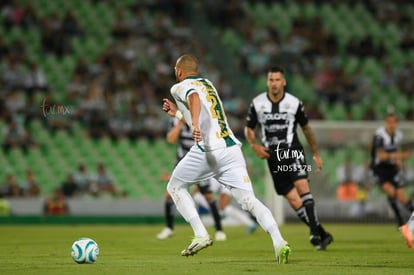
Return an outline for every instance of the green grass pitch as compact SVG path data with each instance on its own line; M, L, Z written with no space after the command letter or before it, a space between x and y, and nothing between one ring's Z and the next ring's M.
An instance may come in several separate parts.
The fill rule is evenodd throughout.
M308 241L308 232L303 224L286 224L281 227L281 232L289 242L293 251L288 265L276 265L270 237L259 228L253 235L245 235L242 227L225 227L228 238L226 242L218 242L192 257L182 257L179 252L189 244L192 235L189 225L177 225L175 237L160 242L155 236L163 225L62 225L0 226L0 274L156 274L332 274L414 274L414 251L406 247L401 236L393 224L376 225L348 224L327 224L326 228L334 235L336 241L325 251L314 251ZM72 261L70 254L71 245L78 237L91 237L98 243L101 253L96 264L80 265Z

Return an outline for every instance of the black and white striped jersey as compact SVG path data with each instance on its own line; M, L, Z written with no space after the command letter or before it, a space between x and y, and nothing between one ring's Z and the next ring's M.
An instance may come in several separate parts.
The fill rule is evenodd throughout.
M270 148L274 148L278 147L283 148L303 149L298 137L296 130L298 122L302 127L308 124L308 118L305 112L303 104L298 98L289 93L285 92L283 97L278 103L273 103L266 92L264 92L255 97L252 102L247 117L247 127L254 129L259 124L261 128L262 141L263 145Z
M194 144L194 141L192 137L192 133L190 127L185 123L184 123L181 129L177 147L177 162L181 160L188 152ZM171 129L177 125L179 121L176 117L170 119L170 129Z
M388 153L392 153L397 152L403 138L403 134L398 128L392 136L387 132L384 125L376 130L373 141L371 150L372 162L371 164L373 168L388 169L386 168L394 169L395 166L395 162L391 160L386 160L380 161L376 154L377 150L382 149Z

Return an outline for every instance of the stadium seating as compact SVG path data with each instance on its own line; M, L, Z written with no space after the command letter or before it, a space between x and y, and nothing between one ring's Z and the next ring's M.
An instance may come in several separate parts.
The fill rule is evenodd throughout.
M276 24L283 37L286 37L286 27L290 33L290 27L294 19L303 16L308 19L317 14L322 18L323 28L332 33L338 39L341 55L337 57L342 60L341 64L344 68L347 74L354 73L357 68L361 68L363 74L368 77L370 87L373 92L369 96L373 101L378 98L378 93L383 93L385 92L377 89L381 76L382 63L380 59L371 57L361 58L346 56L344 51L347 42L352 38L360 39L368 35L372 36L374 44L385 43L386 51L386 56L391 61L393 68L401 68L403 64L407 59L414 63L414 51L404 52L397 46L400 40L398 26L393 22L381 23L369 12L366 6L361 3L350 5L343 3L336 4L326 3L317 6L310 1L302 5L300 5L293 1L284 4L275 3L269 4L265 4L261 2L251 4L247 6L246 12L259 27L266 26L269 22L273 22L275 17L278 19ZM326 108L327 113L325 114L328 119L341 120L346 119L344 111L339 113L336 108ZM401 102L406 102L406 98L398 92L395 101L388 101L388 104L392 104L397 105ZM361 113L366 113L368 106L363 104L354 109L358 110L354 117L361 117ZM412 15L413 5L398 6L401 11L411 11ZM376 108L378 112L383 113L386 108L385 103L381 102ZM233 41L226 39L223 45L232 45ZM301 80L295 81L294 87L299 87ZM299 92L299 89L295 89L299 96L307 96ZM408 108L403 104L403 110ZM299 77L295 74L294 78ZM261 83L260 79L256 82Z
M174 146L168 146L164 140L158 140L151 142L143 139L136 142L130 142L124 139L114 143L108 139L93 141L85 137L83 130L75 130L73 134L61 131L53 135L40 123L36 122L32 124L34 138L41 144L40 148L31 150L28 155L24 155L20 149L12 150L7 157L1 150L0 157L1 163L5 164L0 171L0 178L4 179L8 172L23 176L26 169L32 169L41 185L43 193L47 194L59 185L65 178L67 174L75 171L78 164L83 161L91 172L95 171L97 163L101 162L107 165L108 169L114 176L120 189L126 191L135 197L158 197L165 192L165 183L160 183L161 175L171 170L175 156ZM148 147L154 147L154 152L148 153Z
M169 145L163 140L148 141L147 139L140 139L132 142L125 140L114 142L108 139L94 141L88 138L86 132L79 123L75 122L73 126L73 133L60 132L53 134L38 121L34 121L30 126L34 137L40 144L39 148L31 151L27 156L18 150L12 150L8 156L0 149L0 181L9 173L24 175L25 170L29 168L33 170L42 186L42 193L49 193L64 180L67 173L75 171L78 162L84 162L90 170L94 171L98 162L106 163L109 170L113 173L120 188L128 192L131 197L148 198L159 198L165 191L165 182L161 181L161 176L171 171L175 161L175 147ZM26 47L28 59L38 63L48 78L54 95L60 102L64 102L68 84L77 60L82 57L90 64L101 53L106 50L112 39L109 35L119 7L130 7L137 1L133 0L124 1L44 0L20 0L19 3L32 3L41 18L56 12L62 16L68 9L73 9L86 35L81 38L74 38L71 42L71 53L61 59L52 56L42 57L40 41L41 32L37 29L25 30L15 27L7 31L0 25L0 34L9 44L16 39L22 39ZM318 6L311 1L303 5L290 0L284 4L276 3L269 6L249 0L245 11L253 18L258 27L263 27L274 21L282 37L286 38L291 31L293 20L301 14L308 19L319 13L323 19L324 28L334 34L339 41L342 53L347 40L352 37L360 38L367 34L373 35L375 43L386 38L387 55L394 66L401 66L406 59L414 61L414 51L407 53L397 49L399 38L397 25L389 24L383 28L360 2L351 7L342 3L337 8L328 3ZM370 79L370 95L351 107L354 119L361 119L373 101L378 112L383 113L394 97L400 111L405 112L410 105L410 100L397 89L383 90L379 85L381 64L378 60L371 58L356 58L343 55L339 57L346 73L353 73L358 67ZM264 172L264 162L256 157L248 147L245 153L252 179L255 183L256 192L261 196L264 192L263 176ZM292 79L291 86L305 102L318 102L316 96L311 89L310 78L295 75ZM227 29L221 34L221 41L234 55L245 42L245 38L235 30ZM334 176L335 167L344 161L344 149L333 152L321 151L322 157L333 161L326 162L329 180L334 184ZM344 104L331 105L321 104L328 120L341 120L345 118ZM255 84L257 90L263 90L265 86L265 79L261 78ZM363 161L365 155L357 153L355 157L359 163ZM410 6L409 10L414 17L414 7ZM148 60L141 60L143 68ZM127 18L132 15L127 11ZM412 166L414 161L411 157Z

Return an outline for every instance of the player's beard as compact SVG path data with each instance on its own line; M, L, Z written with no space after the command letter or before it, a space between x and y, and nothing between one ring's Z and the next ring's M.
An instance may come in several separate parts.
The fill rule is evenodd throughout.
M271 89L270 92L272 96L272 97L276 98L280 96L283 92L283 89L281 88L274 88L276 89Z

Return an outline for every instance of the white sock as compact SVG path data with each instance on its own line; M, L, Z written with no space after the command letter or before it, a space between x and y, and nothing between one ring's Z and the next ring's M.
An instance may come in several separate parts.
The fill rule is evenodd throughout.
M176 206L176 208L186 221L189 222L194 232L195 237L204 237L208 236L208 233L200 218L194 203L194 201L191 196L186 187L187 187L185 183L175 178L171 178L167 186L167 190L173 199Z
M268 232L271 237L273 242L273 246L277 249L284 243L284 241L283 237L282 237L277 224L275 224L271 226Z
M191 220L189 222L194 232L195 237L204 237L208 236L208 233L206 229L199 216L198 216L191 218Z
M268 233L272 239L274 247L277 248L285 241L282 237L277 224L270 211L261 201L257 199L252 191L245 190L233 188L231 191L233 196L242 207L244 209L248 211L256 217L257 221L262 228Z
M256 199L256 202L252 212L252 214L256 217L257 221L260 225L271 237L275 248L279 248L280 246L284 241L283 237L282 237L277 224L271 213L269 209L263 205L260 201Z
M414 211L413 211L407 223L408 229L411 231L409 232L414 232Z
M226 215L234 218L243 224L247 226L254 226L255 224L255 222L250 218L248 214L241 210L231 205L228 205L224 210L224 212Z

